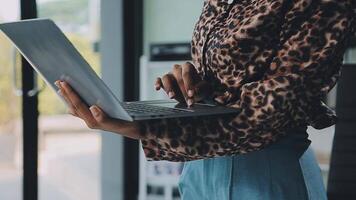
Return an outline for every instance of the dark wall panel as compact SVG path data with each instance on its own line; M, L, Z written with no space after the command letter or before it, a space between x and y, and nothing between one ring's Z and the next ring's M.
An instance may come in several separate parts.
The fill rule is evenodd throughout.
M332 151L328 184L328 196L329 200L352 199L356 199L356 122L356 94L354 86L355 85L356 69L356 65L343 65L341 77L338 83L337 92L336 112L339 118L339 120L335 127L335 133Z

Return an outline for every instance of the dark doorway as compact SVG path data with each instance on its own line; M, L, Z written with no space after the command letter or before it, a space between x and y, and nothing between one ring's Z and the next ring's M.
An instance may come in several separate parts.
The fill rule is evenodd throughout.
M124 74L124 97L125 101L133 101L138 100L139 96L139 61L143 51L143 0L131 0L129 1L123 1L123 5L124 19L123 23L124 37ZM124 200L136 200L138 197L139 175L139 145L138 141L125 138L124 141Z
M23 57L22 60L22 101L23 131L23 200L38 200L38 177L37 173L38 163L38 98L37 93L33 93L29 96L29 92L34 89L36 84L35 76L33 68L30 65ZM31 19L37 17L37 11L36 0L20 0L21 12L21 19Z

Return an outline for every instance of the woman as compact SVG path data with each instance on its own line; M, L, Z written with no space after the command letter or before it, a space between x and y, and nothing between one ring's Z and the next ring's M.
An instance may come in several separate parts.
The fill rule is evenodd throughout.
M352 0L238 0L234 1L220 0L206 0L201 17L196 25L192 42L192 52L193 62L174 66L171 72L158 79L155 85L157 90L164 89L169 97L193 106L195 102L213 98L217 103L242 109L241 113L232 115L156 120L132 123L109 118L100 108L94 105L88 108L66 82L58 81L59 90L70 106L70 113L83 119L90 128L100 129L118 133L124 136L141 140L147 159L152 160L186 161L179 184L182 200L210 199L215 200L235 199L252 200L256 199L291 200L313 199L318 200L326 199L319 169L312 152L308 148L310 143L306 130L308 124L320 130L336 123L336 115L321 100L334 86L339 76L340 68L348 40L354 31L355 21L353 10L355 6Z

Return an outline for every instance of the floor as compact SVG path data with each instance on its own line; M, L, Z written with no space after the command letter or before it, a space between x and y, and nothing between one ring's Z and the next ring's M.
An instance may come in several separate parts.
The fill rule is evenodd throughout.
M54 117L40 120L42 124L41 128L39 150L39 200L76 200L80 199L93 200L100 200L100 143L100 135L87 129L81 122L69 117ZM0 134L0 200L20 200L22 191L21 187L21 178L20 147L18 138L14 137L14 134ZM62 123L62 127L57 126Z

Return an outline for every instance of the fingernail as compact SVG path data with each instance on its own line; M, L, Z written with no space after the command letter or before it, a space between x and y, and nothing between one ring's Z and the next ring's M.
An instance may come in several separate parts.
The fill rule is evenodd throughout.
M59 88L60 88L59 80L58 82L57 80L54 84Z
M98 116L99 115L99 111L97 107L95 106L94 106L90 107L90 109L91 113L95 116Z
M188 94L189 97L193 97L194 93L193 90L188 90L187 94Z
M193 104L193 100L192 99L188 99L187 102L188 106L194 105Z
M174 96L174 92L170 91L168 94L169 98L173 98Z

